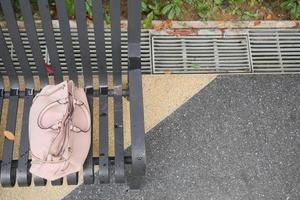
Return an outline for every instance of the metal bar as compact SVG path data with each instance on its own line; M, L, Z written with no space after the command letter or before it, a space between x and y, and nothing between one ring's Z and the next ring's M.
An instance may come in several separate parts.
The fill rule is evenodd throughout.
M78 183L78 172L77 172L67 175L67 184L70 185L77 185Z
M2 85L3 87L2 81L0 82L1 86L1 90L0 91L1 91L0 95L1 93L0 98L0 116L2 116L3 101L3 91L2 87L3 89ZM1 162L0 167L1 167L2 163L2 159L0 162ZM1 173L1 168L0 169L0 175ZM0 121L1 123L1 119L0 117ZM1 78L2 80L2 75Z
M93 19L94 27L96 48L98 69L100 79L100 83L99 114L99 141L100 139L99 146L99 173L100 183L109 183L109 170L108 147L108 94L107 71L106 60L105 45L104 24L103 13L103 9L102 0L92 0L93 12Z
M41 50L39 43L35 25L34 23L33 16L31 9L30 4L28 0L19 0L21 11L24 19L24 23L28 39L30 44L34 59L38 72L40 83L41 88L42 88L47 85L48 81L48 75L44 65L45 65L45 63Z
M75 0L75 9L76 21L78 30L78 34L80 50L84 79L85 87L89 88L92 87L92 70L91 66L90 55L88 37L86 19L85 1L79 0Z
M7 74L9 78L10 83L10 87L14 89L18 89L19 88L18 79L17 75L15 70L10 56L9 51L5 43L4 37L2 31L0 27L0 47L1 51L0 52L0 56L4 64L5 69Z
M3 148L3 156L1 166L1 175L0 179L2 187L11 187L15 185L16 177L16 169L12 168L11 166L11 162L13 158L13 151L14 141L9 139L5 138ZM7 118L6 130L11 132L11 133L15 134L16 124L17 113L18 103L18 90L16 89L11 89L11 95L9 99L8 113Z
M4 37L1 28L0 30L0 48L2 49L0 53L0 57L1 57L7 74L9 78L11 90L10 89L10 94L7 121L6 130L11 132L15 135L16 121L18 102L18 88L19 90L18 78L11 59L9 52L5 43ZM11 187L15 185L16 175L16 170L11 168L11 161L13 158L13 144L14 144L13 140L9 140L5 137L3 148L3 156L1 166L0 180L3 187ZM3 7L3 3L1 0L1 4ZM4 6L9 6L8 4Z
M41 22L46 41L47 48L50 58L51 65L53 68L54 77L55 83L59 83L63 81L62 71L61 71L59 58L57 50L56 43L53 31L53 27L51 18L49 10L48 0L40 0L36 1L38 2L39 11L41 18Z
M133 163L132 162L131 156L125 156L124 158L125 164L129 165ZM12 168L17 168L19 160L13 160L9 163L11 163ZM98 157L93 157L93 164L95 165L99 165L99 157L97 156ZM108 157L109 161L110 164L113 165L115 164L115 157ZM28 165L30 165L31 159L28 159ZM0 159L0 167L2 163L2 162ZM0 101L1 103L1 99L0 97Z
M91 143L89 151L87 157L83 166L83 178L84 184L93 184L94 182L94 174L93 155L93 128L91 128ZM91 113L91 124L93 124L93 101L92 88L88 89L86 89L86 93L89 106Z
M108 100L108 96L106 95L101 95L99 99L99 127L99 141L100 139L99 146L99 173L100 183L109 183L110 176L109 169L108 148Z
M33 180L34 178L34 185L37 186L45 186L47 182L47 180L37 176L34 176Z
M63 178L61 178L51 181L51 184L54 186L58 186L63 184Z
M137 0L128 0L128 49L129 63L128 68L129 90L130 112L131 133L132 153L132 166L131 175L132 181L130 187L136 189L140 187L141 182L142 178L145 174L146 166L145 139L144 117L143 106L142 84L141 75L140 45L141 17L141 1Z
M83 71L84 81L86 91L89 104L89 106L92 113L93 110L93 99L92 76L92 72L90 54L89 49L89 45L87 29L86 18L85 2L80 0L75 0L75 9L76 21L78 30L78 34L80 50L81 59ZM85 162L83 166L83 180L85 184L90 184L94 183L94 178L93 153L93 137L91 133L91 146L87 157ZM91 117L93 116L92 114Z
M142 88L141 79L141 69L133 69L129 71L129 86L130 94L129 98L130 102L130 116L131 128L132 162L132 167L131 174L133 179L133 183L130 188L137 189L140 187L140 183L141 177L145 175L146 165L145 139L144 119L143 104Z
M55 0L56 4L56 7L57 11L60 30L63 42L64 53L66 61L67 69L68 69L69 77L77 86L78 84L78 77L76 68L74 52L72 43L70 27L68 16L67 14L65 1L59 0Z
M107 90L104 88L102 88L102 92L107 93L107 94L109 97L118 96L122 96L126 97L129 96L129 90L123 90L122 93L122 95L119 91L118 93L113 90ZM10 94L10 91L2 91L3 93L3 98L9 98ZM93 96L95 97L99 97L100 95L100 90L93 90ZM19 91L19 98L23 98L27 95L25 95L25 91ZM32 92L34 92L34 94L36 94L40 92L40 90L36 90ZM0 90L1 88L1 84L0 85ZM1 82L1 78L0 81Z
M27 88L33 88L34 85L33 78L29 63L22 43L15 16L10 1L5 1L1 0L2 11L3 11L5 19L7 23L7 27L15 50L19 60L21 68L25 78L25 83ZM6 51L6 49L0 48L4 51ZM6 58L9 60L10 56ZM2 42L4 46L4 41Z
M37 186L45 186L47 182L47 180L37 176L34 176L33 181L34 181L34 185ZM37 93L33 92L35 91L31 91L27 94L29 95L33 94L33 95ZM27 164L29 168L30 165L30 162L32 161L28 160L29 163ZM28 111L28 115L29 117L29 113ZM28 133L27 136L28 137L29 137ZM28 129L27 130L28 132ZM31 176L31 173L30 174Z
M92 4L93 8L93 19L94 27L95 40L96 48L97 61L99 73L100 81L100 88L102 87L106 88L107 86L107 71L106 60L105 43L104 26L103 11L102 0L93 0Z
M113 83L115 91L122 90L122 82L121 59L121 43L120 10L120 0L110 0L111 29L112 56L113 58L112 62L113 66ZM125 182L124 158L124 150L123 127L123 118L122 97L120 96L114 96L114 124L115 160L116 163L115 168L115 183L121 183Z
M31 183L31 173L29 173L28 154L29 156L29 134L28 130L29 120L29 113L33 98L33 90L27 90L24 99L24 107L22 121L22 128L20 144L19 152L18 171L17 169L18 177L17 181L19 186L29 186Z

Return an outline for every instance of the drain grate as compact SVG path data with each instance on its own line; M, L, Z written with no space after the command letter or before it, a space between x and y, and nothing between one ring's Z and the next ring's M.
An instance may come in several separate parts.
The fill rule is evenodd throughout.
M168 72L173 73L214 73L218 74L231 73L300 73L300 29L239 29L231 30L229 29L221 31L212 29L206 29L194 36L152 35L152 65L153 73L164 73Z
M249 33L251 51L253 68L253 72L258 73L281 73L300 72L300 30L292 29L288 30L250 30Z
M151 73L150 58L150 41L149 34L148 30L143 30L141 34L141 50L142 72L145 73ZM74 50L75 60L76 66L78 71L81 73L82 69L80 51L77 30L72 27L71 32L72 43ZM59 29L55 27L54 31L58 52L62 70L65 74L67 72L66 63L63 46L62 40ZM37 72L34 60L29 43L25 30L21 29L20 31L21 39L23 43L31 69L35 75ZM89 29L88 31L90 52L92 68L94 73L97 73L97 62L95 40L93 29ZM121 57L122 61L121 65L123 71L126 71L128 66L127 49L127 32L121 32ZM17 71L17 73L21 73L21 67L14 49L7 29L3 29L3 33L7 44L10 50L12 59L15 67ZM107 63L108 71L111 72L112 70L112 62L110 30L106 28L105 35L106 49ZM37 29L38 38L44 58L46 63L51 63L46 47L46 44L42 29ZM5 74L5 70L2 62L0 59L0 72Z
M158 33L147 30L142 30L141 41L141 50L142 72L158 74L167 73L193 73L197 74L208 73L221 74L242 73L300 73L300 29L229 29L220 31L219 29L203 29L197 35L185 36L177 36ZM92 70L97 74L97 65L95 41L93 29L88 29ZM76 29L71 29L73 45L77 69L80 73L82 70L78 37ZM33 73L36 73L36 68L30 46L25 31L20 29L21 37ZM62 42L59 29L54 29L59 56L63 72L67 71ZM123 31L121 35L122 69L126 72L127 66L127 33ZM112 62L110 32L108 28L105 33L107 64L109 71L112 71ZM18 74L21 69L10 38L8 31L3 29L4 36L10 49L13 62L16 67ZM45 62L50 62L46 47L45 40L42 30L37 30L41 48L45 58ZM0 73L5 73L2 61L0 60Z
M197 36L152 36L152 55L153 73L164 73L168 72L177 73L247 73L251 72L251 67L249 55L249 50L247 36L228 36L224 37L220 35L201 35Z

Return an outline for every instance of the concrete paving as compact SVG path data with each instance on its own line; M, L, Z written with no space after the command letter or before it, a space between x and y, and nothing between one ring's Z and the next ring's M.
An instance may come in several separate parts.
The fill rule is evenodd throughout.
M143 199L147 200L166 199L220 199L224 200L241 199L245 200L260 199L282 199L287 200L300 199L300 75L252 75L250 76L219 76L206 87L198 93L186 103L148 132L146 142L147 146L148 166L144 185L140 191L130 191L127 186L114 184L110 185L102 185L98 184L86 186L81 185L64 198L67 199Z

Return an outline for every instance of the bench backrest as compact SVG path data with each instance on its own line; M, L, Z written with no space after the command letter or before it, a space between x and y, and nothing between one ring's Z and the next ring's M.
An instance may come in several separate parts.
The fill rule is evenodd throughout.
M3 75L8 75L11 89L19 89L18 75L24 76L26 88L34 88L33 71L30 62L32 62L28 56L22 40L19 23L16 19L16 15L10 0L0 0L1 9L4 16L5 22L0 31L0 58L4 64L5 74L2 73L0 77L0 89L3 88ZM56 37L50 12L48 0L37 0L38 10L41 22L42 32L45 38L45 45L48 51L51 65L49 66L53 73L55 83L59 83L63 80L63 76L66 75L77 84L79 72L76 67L74 52L74 42L71 37L72 31L70 27L69 18L67 13L66 2L63 0L55 0L59 28L62 41L63 49L67 70L66 74L61 67L61 59L59 56ZM19 4L22 17L22 21L34 61L41 88L49 83L49 68L47 71L46 59L43 52L39 38L36 22L35 22L29 0L20 0ZM84 86L87 88L92 87L92 74L96 71L92 69L89 42L89 36L87 20L87 13L84 0L74 0L74 7L81 61L82 72L84 79ZM104 22L103 16L104 8L102 0L92 0L93 19L92 19L96 50L97 66L96 73L99 73L100 87L107 88L107 76L105 39ZM120 4L120 0L110 0L109 7L111 26L112 64L113 68L114 85L118 85L122 83L121 53L121 18L120 14L121 10ZM139 57L140 51L140 21L141 15L140 11L139 0L128 0L128 47L129 51L128 56L132 55L132 68L140 67L139 64L135 64L134 57ZM11 52L3 33L6 27L20 66L15 66L11 58ZM16 67L20 68L19 72Z

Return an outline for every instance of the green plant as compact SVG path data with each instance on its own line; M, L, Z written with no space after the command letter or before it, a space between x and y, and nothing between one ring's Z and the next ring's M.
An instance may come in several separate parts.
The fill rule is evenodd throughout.
M161 17L162 3L161 5L160 0L148 1L150 0L143 0L142 3L142 11L146 16L144 20L143 21L143 26L146 28L151 26L152 24L152 20L155 19L159 19Z
M104 11L103 15L105 24L110 24L110 19L109 8L108 7L104 7Z
M196 0L194 0L185 0L186 3L190 4L194 3L192 2Z
M69 17L74 17L75 13L74 12L74 1L72 0L66 0L66 3L67 13Z
M17 0L12 0L11 3L16 13L16 17L18 21L19 20L23 18L22 17L20 14L20 8L19 1Z
M182 0L169 0L164 6L162 10L162 14L167 16L168 19L172 19L180 17L181 10Z
M257 5L259 3L263 1L264 0L250 0L249 3L251 7L253 7Z
M250 11L245 11L241 17L243 20L249 20L255 18L253 19L258 19L260 16L259 12L257 10L256 13L254 13Z
M250 7L253 7L257 5L257 4L262 2L263 1L265 0L229 0L229 2L230 4L235 6L238 7L238 4L242 4L247 2Z
M289 13L292 19L296 19L300 17L300 0L285 0L281 5L282 8L288 11L289 11Z
M16 15L16 19L18 20L22 20L23 18L22 14L21 16L21 11L19 3L19 0L12 0L11 3ZM31 0L29 1L31 6L33 9L33 16L36 16L37 12L34 8L38 7L37 6L37 0ZM3 14L2 17L3 19Z
M217 6L221 6L223 1L224 0L214 0L214 4Z
M67 13L69 17L70 18L74 18L75 16L74 4L74 0L65 0L66 4ZM92 0L84 0L85 2L85 6L88 18L92 18L93 14L92 9Z
M199 17L200 16L202 18L206 19L212 15L212 8L211 4L207 3L201 3L203 4L199 4L196 6L196 10Z
M228 8L231 10L229 11L231 15L236 15L241 16L242 15L242 11L237 7Z
M229 0L229 3L231 4L238 5L236 4L241 4L246 2L246 0Z
M93 14L92 13L92 1L90 0L85 0L85 5L88 17L91 18L92 18Z
M214 16L215 12L219 9L223 2L223 0L185 0L186 3L188 3L194 7L194 8L197 13L197 15L203 19L206 19Z
M260 14L258 9L254 13L253 11L260 2L261 4L263 0L229 0L230 7L229 5L228 11L231 15L235 15L239 17L243 20L257 19L261 17L261 14ZM242 9L243 7L248 10L245 11ZM249 7L249 11L248 9Z

